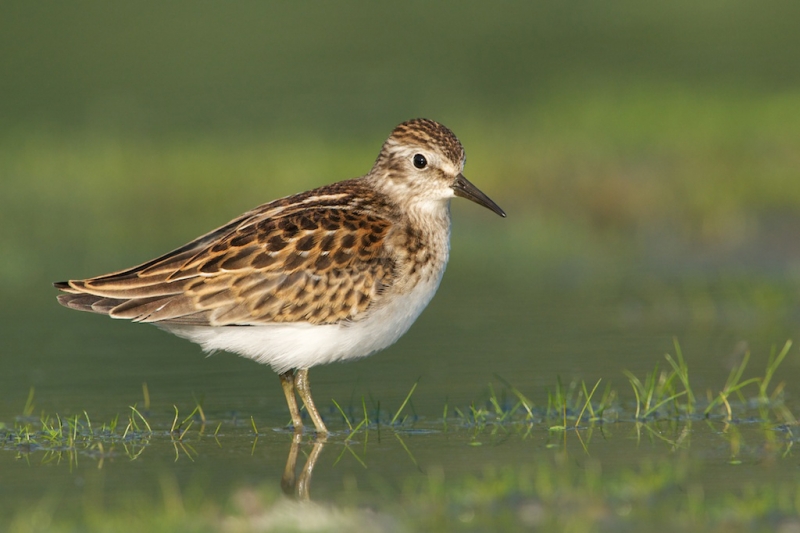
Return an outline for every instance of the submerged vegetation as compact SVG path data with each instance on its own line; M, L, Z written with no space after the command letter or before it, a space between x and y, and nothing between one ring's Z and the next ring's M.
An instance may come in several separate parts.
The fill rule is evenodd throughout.
M262 447L275 447L274 439L292 443L282 487L298 485L299 502L285 501L271 485L240 488L227 495L222 503L210 495L188 497L173 481L161 480L161 496L130 495L130 500L113 500L62 521L52 514L55 508L44 503L17 513L9 524L11 532L46 531L68 531L77 523L83 530L264 531L266 523L289 531L299 529L308 516L320 516L321 529L388 530L514 529L523 526L575 531L614 530L629 523L656 531L678 528L691 531L758 529L800 526L800 484L752 482L729 489L704 485L696 475L708 466L697 459L691 446L717 449L732 469L746 461L778 460L791 454L798 422L785 401L786 384L776 377L792 346L790 341L773 351L763 372L751 376L747 353L717 390L695 391L678 341L665 364L640 377L626 371L630 388L617 389L595 383L557 381L543 405L535 405L523 391L499 376L500 388L490 383L486 399L466 407L444 406L442 419L427 420L412 414L416 382L395 412L368 407L363 397L358 407L343 407L333 400L340 427L326 440L292 437L291 431L259 428L254 418L210 420L198 400L188 413L150 413L148 388L143 386L143 403L104 423L92 420L86 411L68 416L36 414L33 389L20 416L11 424L0 427L0 447L32 465L62 463L77 468L81 457L92 460L100 470L108 458L141 459L151 446L171 445L175 461L193 460L212 448L247 447L252 455ZM379 500L372 501L369 486L347 485L317 505L309 495L310 476L325 445L337 450L332 469L347 456L369 471L371 442L379 442L389 434L417 469L420 440L454 439L468 446L499 445L510 437L545 448L522 465L487 465L470 474L450 475L436 465L404 480L398 488L378 483ZM622 447L643 441L662 445L667 454L647 454L610 469L595 452L594 432ZM293 477L299 449L309 450L313 443L300 483ZM365 500L375 507L367 514L362 508Z
M586 429L607 424L632 424L639 426L661 421L684 422L708 420L728 424L757 423L779 426L792 442L797 420L784 401L785 381L774 383L777 370L791 349L792 341L787 341L780 350L774 347L762 376L745 377L750 356L746 352L718 391L710 389L700 396L693 391L680 344L675 340L675 355L666 354L667 368L656 367L641 378L628 371L624 371L633 392L633 399L624 400L626 393L608 386L600 390L601 379L593 384L574 380L565 386L559 378L553 390L547 392L547 405L537 405L515 386L497 375L504 388L499 395L492 384L488 385L488 397L465 408L445 406L440 420L427 420L406 412L408 406L413 411L412 396L419 383L414 383L396 412L382 411L379 401L372 410L363 397L358 408L344 408L333 398L333 404L340 418L340 428L332 433L334 439L350 443L371 430L383 428L400 434L411 429L448 432L468 431L473 436L500 431L517 432L526 437L536 430L545 429L551 432ZM229 426L241 429L242 424L236 419L211 421L207 419L201 403L196 400L194 408L186 416L175 405L173 417L154 416L161 424L147 418L136 405L131 405L128 412L104 423L93 422L87 412L67 416L42 414L35 417L34 392L32 388L21 416L10 426L0 424L0 440L4 449L27 454L38 451L45 452L47 461L52 454L80 453L101 458L119 446L129 458L135 459L152 439L166 438L175 445L177 461L180 457L179 447L191 458L186 446L191 437L210 437L219 442L225 438L219 431ZM262 433L252 415L244 425L256 440ZM145 383L143 387L144 412L149 412L149 391Z

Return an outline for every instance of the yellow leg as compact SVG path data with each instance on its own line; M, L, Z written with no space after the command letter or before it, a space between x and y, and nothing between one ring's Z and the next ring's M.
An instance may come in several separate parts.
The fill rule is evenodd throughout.
M281 384L286 398L295 432L299 433L303 431L303 425L302 420L295 395L295 374L293 370L290 370L280 375Z
M308 378L308 369L299 369L295 371L294 379L295 387L299 395L305 406L307 411L313 422L319 435L327 435L328 431L313 401L311 394L310 386Z

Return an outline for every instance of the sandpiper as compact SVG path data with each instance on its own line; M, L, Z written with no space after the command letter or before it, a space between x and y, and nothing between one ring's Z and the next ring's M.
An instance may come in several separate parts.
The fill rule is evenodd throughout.
M320 436L328 431L312 399L308 377L309 367L367 356L394 343L404 334L433 297L442 277L449 256L450 200L454 195L467 198L505 217L503 210L464 177L465 151L452 131L430 119L414 119L398 125L384 144L369 174L266 203L173 251L138 266L93 278L54 283L63 292L57 300L66 307L152 324L199 344L206 351L226 350L271 366L279 374L295 430L302 431L302 420L294 392L299 395Z

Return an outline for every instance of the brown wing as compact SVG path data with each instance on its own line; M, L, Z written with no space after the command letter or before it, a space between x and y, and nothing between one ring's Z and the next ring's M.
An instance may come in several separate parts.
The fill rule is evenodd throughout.
M132 269L90 279L59 283L55 286L67 293L58 297L64 306L142 322L157 322L199 325L254 325L278 322L302 322L326 324L355 319L378 301L394 280L394 262L385 244L392 223L342 194L312 198L308 193L268 204L172 252Z

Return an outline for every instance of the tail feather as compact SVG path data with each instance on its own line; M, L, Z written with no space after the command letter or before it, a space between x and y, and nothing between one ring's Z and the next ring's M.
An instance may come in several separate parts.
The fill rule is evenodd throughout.
M125 300L109 298L87 294L80 294L65 293L57 296L58 302L62 305L68 308L84 311L107 315L116 307L124 302Z

